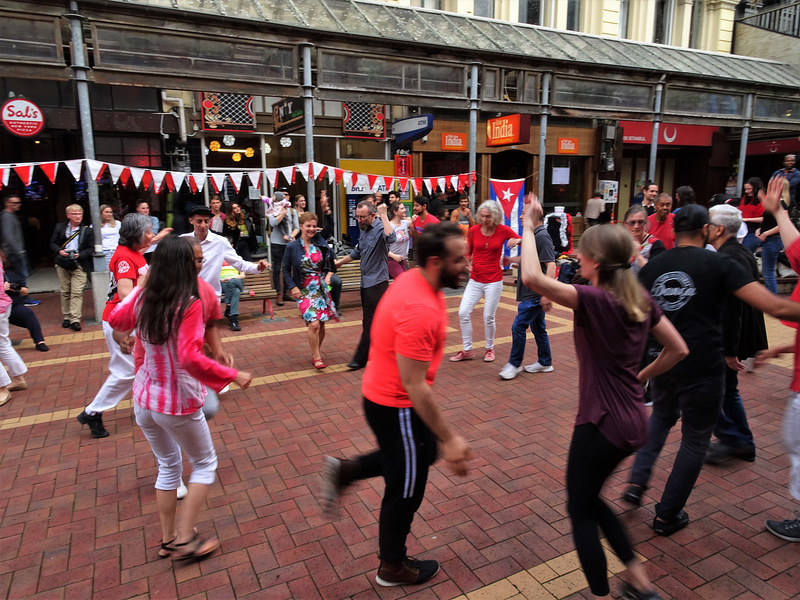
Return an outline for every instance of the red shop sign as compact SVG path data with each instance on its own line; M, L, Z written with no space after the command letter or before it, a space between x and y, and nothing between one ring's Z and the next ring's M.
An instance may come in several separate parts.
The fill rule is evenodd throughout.
M487 132L486 145L492 147L519 144L527 144L530 140L530 115L526 114L515 114L487 120Z
M660 123L658 145L693 146L710 146L714 132L719 131L720 127L664 123ZM620 121L618 125L624 129L623 142L627 144L651 144L653 122L631 121Z
M12 98L5 102L0 110L0 118L3 124L9 132L21 137L31 137L40 133L44 127L44 118L43 111L34 103L28 100L21 98Z

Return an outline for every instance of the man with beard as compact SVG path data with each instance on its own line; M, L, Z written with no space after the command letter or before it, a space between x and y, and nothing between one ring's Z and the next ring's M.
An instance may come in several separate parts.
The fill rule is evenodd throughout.
M702 468L713 429L721 409L724 392L725 364L723 353L722 305L730 293L759 310L781 319L800 321L800 304L773 295L730 257L704 249L709 237L709 218L707 209L699 205L687 205L677 212L674 219L677 246L654 257L640 272L640 280L687 343L691 353L668 372L649 381L653 391L653 410L649 423L649 441L638 451L623 499L635 505L640 504L655 462L672 427L681 418L681 444L660 501L656 504L653 528L657 534L667 536L685 527L690 520L684 508Z
M421 584L434 576L440 568L436 560L416 560L406 555L406 540L415 514L423 499L429 468L437 456L437 439L441 446L441 454L456 475L465 475L471 452L465 440L455 433L444 419L432 388L443 355L448 318L442 288L460 287L466 270L465 244L459 228L449 223L428 227L417 242L418 266L397 279L378 306L375 317L382 325L374 332L369 364L364 374L362 389L365 416L377 439L379 450L350 460L340 460L326 456L321 497L323 505L330 510L342 488L358 480L383 476L386 485L379 520L379 567L375 582L382 586Z
M362 320L362 334L354 356L348 366L352 370L361 369L366 365L370 346L370 329L378 303L388 287L389 277L387 264L388 248L391 243L395 242L396 236L387 215L387 208L384 203L377 208L365 200L356 205L356 218L361 232L357 245L349 255L335 261L336 268L360 258L361 282L360 290L363 315ZM379 219L375 219L377 213Z

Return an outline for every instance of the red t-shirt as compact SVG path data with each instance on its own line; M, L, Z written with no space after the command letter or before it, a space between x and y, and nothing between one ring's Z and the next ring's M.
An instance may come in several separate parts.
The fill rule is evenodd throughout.
M790 387L793 392L800 392L800 328L796 322L781 321L782 323L798 330L795 337L794 352L794 365L793 378ZM785 249L785 253L793 270L800 269L800 238ZM798 284L792 292L791 300L796 302L800 301L800 284Z
M118 293L118 283L120 280L127 279L133 280L135 286L139 276L147 272L148 266L145 259L141 253L124 246L117 246L109 264L110 277L109 284L107 302L102 315L102 320L108 322L110 313L120 301Z
M742 214L742 218L753 218L762 217L764 213L764 209L763 205L760 201L754 204L750 204L746 203L744 197L738 207Z
M498 225L492 235L487 237L481 231L481 224L476 224L470 228L467 237L467 255L472 257L472 270L469 278L479 283L492 283L502 280L502 274L501 261L503 246L508 239L517 239L521 237L509 227L502 224Z
M655 214L649 216L648 220L650 224L649 234L660 240L664 243L666 249L670 249L675 247L674 217L673 213L669 213L666 220L662 223L658 222Z
M368 363L362 381L362 394L373 403L391 407L408 408L414 406L402 384L397 363L397 354L413 360L430 362L426 374L426 384L432 385L442 358L448 321L444 296L439 290L433 290L418 268L407 272L395 280L379 302L373 322Z
M437 218L429 213L424 221L420 217L416 215L412 218L412 223L418 233L421 234L425 228L433 224L437 224L441 221Z

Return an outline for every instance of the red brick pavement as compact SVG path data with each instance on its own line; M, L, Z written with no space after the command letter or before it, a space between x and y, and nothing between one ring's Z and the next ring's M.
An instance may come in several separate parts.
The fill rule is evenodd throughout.
M482 597L499 597L501 587L526 570L557 568L573 548L565 506L564 470L571 425L576 409L576 366L567 311L556 309L550 321L556 371L505 382L496 377L510 350L509 330L516 309L511 294L504 296L498 315L498 362L443 363L436 385L450 422L469 439L476 454L469 477L459 479L437 464L408 543L410 554L439 559L443 572L421 588L385 589L375 586L377 520L382 482L354 484L331 515L322 512L315 498L322 455L349 456L372 449L373 441L360 408L360 372L345 371L360 332L355 294L345 295L345 322L331 327L323 350L331 372L320 374L309 368L309 352L296 311L286 306L275 323L254 315L242 319L242 333L223 333L239 365L261 377L250 390L228 392L211 427L219 457L218 481L213 485L200 528L221 538L222 552L200 563L176 564L157 558L159 534L153 486L156 469L150 449L134 422L129 405L105 415L111 437L96 441L73 419L100 386L105 375L105 347L99 325L87 326L76 336L60 328L59 298L51 293L37 309L52 349L48 354L35 351L23 331L13 328L32 386L0 410L0 598L234 598L449 598L483 590ZM764 518L787 518L793 506L786 489L788 464L779 435L790 372L785 366L772 365L740 379L759 450L758 461L705 468L687 507L693 523L671 538L658 538L650 528L655 502L678 444L673 433L657 468L644 507L633 510L618 501L627 469L612 476L605 494L620 513L661 592L677 598L787 598L798 596L798 549L764 532ZM573 579L573 590L550 596L526 595L517 583L518 597L590 597L583 578ZM455 311L459 298L451 298L449 345L455 350L460 341ZM475 312L476 340L483 341L479 310Z

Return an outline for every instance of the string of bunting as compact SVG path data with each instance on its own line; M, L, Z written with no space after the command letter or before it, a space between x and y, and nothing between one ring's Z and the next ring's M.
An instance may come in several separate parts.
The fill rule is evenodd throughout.
M392 190L396 182L404 193L411 184L415 194L423 193L426 188L431 195L438 189L445 191L449 187L460 192L477 180L475 171L453 175L420 178L398 177L360 173L314 162L302 163L284 167L242 172L210 173L190 173L132 167L88 159L77 159L64 161L0 164L0 189L8 185L9 177L12 170L16 173L25 185L30 186L35 168L40 169L51 183L55 183L57 172L60 167L67 169L76 182L80 181L84 166L92 179L98 180L107 172L112 184L142 186L146 191L152 185L157 194L166 186L169 191L179 190L185 183L193 193L201 193L208 180L216 194L222 189L227 178L237 194L246 175L252 186L259 188L262 175L266 177L274 190L280 174L287 184L295 184L298 175L303 179L321 180L327 176L330 183L338 185L343 181L353 187L360 187L371 192L378 188Z

